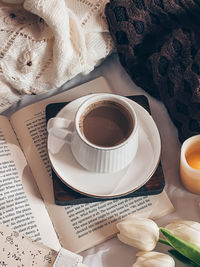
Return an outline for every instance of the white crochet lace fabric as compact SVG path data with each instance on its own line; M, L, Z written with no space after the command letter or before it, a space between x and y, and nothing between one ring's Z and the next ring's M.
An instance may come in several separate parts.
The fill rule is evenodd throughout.
M80 73L88 73L108 55L113 50L113 44L108 30L104 10L107 0L11 0L0 0L0 113L18 100L25 94L38 94L60 86L68 80Z

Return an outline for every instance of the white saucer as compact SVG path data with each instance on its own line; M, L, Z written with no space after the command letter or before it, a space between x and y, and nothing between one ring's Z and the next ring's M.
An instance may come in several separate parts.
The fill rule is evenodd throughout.
M70 146L59 139L52 134L48 134L48 152L50 161L54 170L58 176L67 186L80 193L88 196L102 198L113 198L128 194L138 189L146 183L151 177L157 168L160 160L161 150L161 145L160 136L156 125L153 119L145 109L135 102L129 99L128 100L133 106L136 112L138 118L139 130L139 146L135 157L131 164L125 169L119 172L110 174L103 174L90 172L80 166L78 162L74 158L70 149ZM66 117L70 119L74 118L77 109L81 103L90 96L85 96L71 102L62 109L57 115L57 117Z

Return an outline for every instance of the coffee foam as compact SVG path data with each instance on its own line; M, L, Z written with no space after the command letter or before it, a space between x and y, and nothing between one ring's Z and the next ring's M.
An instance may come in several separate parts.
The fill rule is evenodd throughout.
M127 130L124 138L119 141L119 144L121 143L127 139L130 135L133 130L134 126L134 122L130 113L127 109L127 108L122 105L119 103L112 100L102 100L91 104L88 106L87 106L85 110L81 116L79 122L79 128L81 132L82 135L90 142L91 142L86 136L84 132L84 122L87 117L91 113L99 108L103 107L112 109L116 109L118 113L121 113L127 121L126 128L127 126ZM118 122L118 124L123 124L126 122ZM124 132L126 129L124 130L123 128ZM117 145L118 145L118 144L114 144Z

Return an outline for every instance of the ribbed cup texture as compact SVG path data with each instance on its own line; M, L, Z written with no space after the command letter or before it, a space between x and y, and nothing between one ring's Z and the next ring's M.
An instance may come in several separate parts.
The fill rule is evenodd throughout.
M138 145L138 132L136 132L135 135L130 138L124 143L117 147L113 147L113 149L109 148L97 148L89 145L83 142L78 135L75 135L71 145L72 152L77 161L85 168L93 172L104 173L116 172L126 167L133 159L137 151Z

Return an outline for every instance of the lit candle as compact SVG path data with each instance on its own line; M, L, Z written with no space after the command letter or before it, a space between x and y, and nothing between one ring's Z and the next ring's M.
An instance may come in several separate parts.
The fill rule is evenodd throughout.
M180 176L184 186L191 192L196 194L200 194L200 135L196 135L187 139L182 145L181 149L180 164Z

